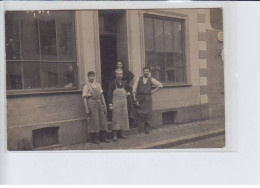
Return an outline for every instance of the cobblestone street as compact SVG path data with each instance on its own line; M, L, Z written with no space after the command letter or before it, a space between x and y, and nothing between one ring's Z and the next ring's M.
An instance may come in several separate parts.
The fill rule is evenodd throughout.
M45 148L40 149L43 150L103 150L126 149L150 149L183 148L221 148L225 146L224 131L224 119L215 119L213 120L208 120L204 121L172 126L167 126L159 129L151 130L151 133L147 135L143 133L134 135L130 135L127 139L120 139L116 142L104 143L100 143L99 145L90 143L90 142L74 144L65 146L60 146Z

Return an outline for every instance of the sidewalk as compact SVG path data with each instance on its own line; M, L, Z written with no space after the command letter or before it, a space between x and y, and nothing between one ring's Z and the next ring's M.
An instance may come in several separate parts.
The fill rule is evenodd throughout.
M225 134L224 121L223 119L215 119L213 120L207 120L199 122L196 122L179 125L171 126L167 126L159 129L151 130L151 133L147 135L143 133L141 134L131 135L126 139L120 139L116 142L106 143L100 143L99 145L93 144L89 142L75 144L64 146L50 147L41 150L98 150L131 149L156 149L171 148L175 146L208 138ZM225 143L223 143L224 148Z

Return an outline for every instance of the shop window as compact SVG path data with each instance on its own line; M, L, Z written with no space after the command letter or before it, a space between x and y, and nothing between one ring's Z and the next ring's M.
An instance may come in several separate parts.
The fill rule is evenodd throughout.
M77 76L76 65L75 30L74 21L74 11L9 11L5 13L6 25L6 42L7 82L7 90L17 90L54 89L71 89L76 88L76 80Z
M185 54L185 49L184 42L185 44L184 31L184 20L180 19L176 19L165 17L160 17L146 14L144 17L144 27L145 49L145 56L146 66L150 67L151 73L153 77L164 83L175 83L177 84L182 83L186 83L186 77Z

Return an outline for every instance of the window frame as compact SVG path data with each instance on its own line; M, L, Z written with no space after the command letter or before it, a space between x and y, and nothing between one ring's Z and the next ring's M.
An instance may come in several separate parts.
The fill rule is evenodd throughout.
M187 33L188 27L188 19L187 15L171 12L152 10L146 10L148 11L143 11L141 18L142 32L142 47L143 51L142 56L142 67L146 66L146 58L145 37L145 17L150 18L160 19L164 21L167 20L173 21L177 21L182 23L182 34L183 38L182 42L183 62L184 78L184 82L171 82L159 81L162 82L164 88L173 87L188 87L192 86L190 82L189 68L188 63L188 51L189 53L188 44L188 31ZM164 56L166 53L165 48L164 50ZM176 76L175 79L176 81Z
M23 60L21 57L22 53L21 44L21 21L21 17L19 14L19 28L20 52L20 56L19 60L15 59L9 59L5 58L6 70L5 82L6 84L6 96L25 95L43 94L54 93L52 94L59 93L64 93L77 92L79 91L78 74L77 52L76 47L77 49L76 33L76 12L72 10L51 10L51 12L66 11L71 11L72 19L72 28L73 32L71 38L72 36L72 42L73 46L74 60L60 60L61 56L60 58L57 53L57 59L55 60L46 60L41 58L40 56L38 60ZM74 68L75 66L74 74L75 82L74 80L75 85L74 87L68 88L43 88L27 89L21 88L23 89L7 89L7 64L11 64L15 62L16 62L22 63L20 64L34 62L41 65L47 63L52 63L56 64L63 63L73 64ZM55 18L55 22L56 50L58 54L59 48L57 42L58 42L57 33L56 16ZM22 13L27 11L6 11L5 14L5 21L6 19L6 13L11 12L18 12L16 13L22 12ZM40 31L39 24L37 27L38 32ZM5 46L5 52L7 55L7 50L6 45ZM24 78L23 73L21 73L22 77L22 81ZM5 33L5 44L7 39ZM40 73L42 76L42 71L40 68ZM40 36L38 36L38 40L40 41ZM38 16L38 24L40 20ZM24 87L24 83L22 83L22 87ZM41 54L40 49L39 50L39 54ZM42 86L42 80L41 81L41 88ZM41 76L39 77L42 79ZM39 46L40 48L40 43Z

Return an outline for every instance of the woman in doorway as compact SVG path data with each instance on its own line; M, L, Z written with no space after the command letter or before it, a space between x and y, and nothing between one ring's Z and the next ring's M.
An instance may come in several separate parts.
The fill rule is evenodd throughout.
M92 143L99 144L99 142L97 138L98 137L98 133L100 133L100 141L103 142L109 142L109 140L107 140L107 132L108 128L106 119L107 109L101 86L98 82L95 81L95 72L91 71L89 72L88 73L88 81L84 86L82 94L86 111L88 124L88 131L89 131L92 142Z

